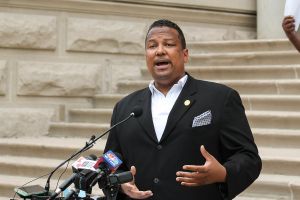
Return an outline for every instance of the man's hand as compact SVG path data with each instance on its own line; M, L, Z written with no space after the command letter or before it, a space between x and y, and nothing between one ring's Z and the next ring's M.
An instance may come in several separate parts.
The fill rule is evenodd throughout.
M286 35L294 46L300 53L300 35L298 34L297 33L295 29L295 20L293 16L285 16L282 23L282 27Z
M296 35L295 24L295 20L293 16L288 16L284 17L284 18L282 22L282 27L284 31L288 38L289 36L289 38L292 37L295 33Z
M136 199L145 199L152 196L153 195L152 191L149 190L145 191L140 191L135 184L134 178L133 181L128 183L121 184L121 188L123 192L124 193L131 198ZM132 166L130 170L133 176L134 177L136 173L136 169L135 166Z
M200 147L200 151L203 156L206 160L205 164L203 165L185 165L183 166L183 170L187 170L191 172L187 172L179 171L175 174L177 175L176 181L181 182L181 185L188 186L199 186L213 183L217 183L225 182L226 176L227 175L225 167L220 164L212 155L207 152L203 145Z

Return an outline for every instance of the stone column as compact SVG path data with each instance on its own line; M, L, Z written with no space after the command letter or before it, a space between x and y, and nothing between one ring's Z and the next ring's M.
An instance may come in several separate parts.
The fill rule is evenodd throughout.
M257 0L257 39L275 39L286 38L284 31L282 29L281 24L283 17L284 12L285 0Z

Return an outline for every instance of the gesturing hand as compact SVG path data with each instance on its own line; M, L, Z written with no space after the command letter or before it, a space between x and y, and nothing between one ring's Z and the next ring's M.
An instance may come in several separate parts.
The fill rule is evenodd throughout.
M135 184L134 178L132 182L121 184L121 188L123 192L124 193L131 198L136 199L145 199L153 195L152 191L149 190L145 191L140 191ZM130 170L133 176L134 177L136 173L136 169L135 166L132 166Z
M296 33L295 30L296 32L295 27L295 20L293 16L288 16L284 17L284 18L282 22L282 27L288 37L289 36L292 34L295 34Z
M176 174L177 176L176 181L181 182L181 185L188 186L198 186L219 182L225 182L226 176L226 171L225 167L220 164L212 155L207 152L203 145L200 147L200 151L206 161L204 165L185 165L183 166L183 170L187 170L191 172L178 171Z

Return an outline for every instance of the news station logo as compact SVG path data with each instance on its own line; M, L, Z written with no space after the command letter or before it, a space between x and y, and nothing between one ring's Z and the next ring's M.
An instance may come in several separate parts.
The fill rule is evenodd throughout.
M79 159L75 161L72 165L73 168L78 169L88 169L90 170L95 171L94 165L96 164L96 161L86 159L85 157L80 157Z
M113 169L115 169L119 167L122 163L122 161L110 150L103 155L105 156L103 156L106 162L107 163L108 163L110 168Z

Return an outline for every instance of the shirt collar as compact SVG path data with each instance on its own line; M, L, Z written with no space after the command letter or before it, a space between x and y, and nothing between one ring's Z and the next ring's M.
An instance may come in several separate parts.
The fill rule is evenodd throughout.
M174 85L178 85L180 88L181 89L183 88L187 80L188 76L186 73L177 83L172 86L173 87ZM153 96L154 91L158 91L154 84L154 80L152 80L149 84L149 88Z

